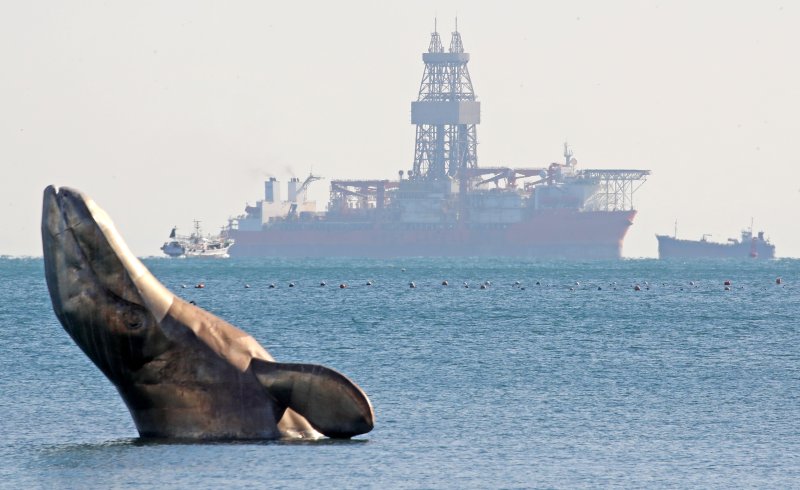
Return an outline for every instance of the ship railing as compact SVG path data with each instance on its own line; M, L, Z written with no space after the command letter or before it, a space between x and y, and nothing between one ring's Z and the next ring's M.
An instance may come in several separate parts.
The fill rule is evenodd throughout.
M633 195L644 183L651 172L647 170L621 169L585 169L580 172L580 177L597 180L598 190L587 199L583 209L591 210L612 211L625 211L634 209Z

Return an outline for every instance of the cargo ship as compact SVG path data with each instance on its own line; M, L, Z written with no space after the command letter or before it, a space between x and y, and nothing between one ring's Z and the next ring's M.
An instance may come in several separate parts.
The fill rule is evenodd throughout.
M478 167L476 127L480 122L480 103L476 98L467 67L470 56L465 52L457 26L446 51L435 28L427 51L422 56L425 67L417 100L411 103L411 123L417 127L412 169L398 171L397 179L330 180L330 199L325 212L317 212L316 203L307 199L308 186L321 178L310 174L304 181L294 177L288 182L286 199L281 199L281 183L274 177L265 182L264 198L245 208L245 214L229 219L228 235L236 241L230 251L232 256L313 257L341 256L352 257L417 257L498 256L585 259L621 258L623 240L636 215L632 197L651 172L633 169L580 169L570 147L564 143L564 161L536 167L502 166Z
M758 232L754 237L751 227L750 229L741 231L741 239L729 238L726 243L708 241L708 235L704 235L698 240L679 239L675 236L657 235L659 256L660 259L678 258L682 259L703 258L728 258L775 259L775 246L764 235L763 231Z

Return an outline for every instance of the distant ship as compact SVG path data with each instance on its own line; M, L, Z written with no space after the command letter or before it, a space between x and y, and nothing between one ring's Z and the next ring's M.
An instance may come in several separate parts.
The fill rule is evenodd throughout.
M668 258L748 258L775 259L775 246L766 239L762 230L753 236L752 228L741 231L741 239L729 238L726 243L712 242L707 240L707 235L703 235L700 240L679 239L675 236L671 237L666 235L656 235L658 242L659 258L663 259Z
M331 180L327 212L316 212L316 203L305 198L308 185L319 178L312 175L303 182L293 177L288 183L288 199L281 200L281 185L274 177L265 182L264 199L246 207L245 214L231 219L227 230L236 243L231 250L232 256L314 256L387 257L410 256L441 257L468 256L503 256L581 259L620 259L623 240L637 213L633 205L633 194L651 173L647 170L619 168L605 169L582 169L565 143L563 163L551 163L536 167L499 165L478 167L476 126L480 123L480 104L474 92L467 65L471 55L465 52L459 31L453 31L449 49L445 50L438 32L432 32L429 48L422 56L425 67L418 98L411 106L411 123L416 125L413 168L399 171L397 179ZM369 171L369 162L363 162L364 170Z
M177 234L177 227L173 227L169 237L171 241L165 242L160 249L167 255L174 258L178 257L197 258L229 258L228 250L234 244L234 240L227 236L225 232L215 236L209 235L203 236L200 227L200 222L195 219L195 232L188 236L182 236Z

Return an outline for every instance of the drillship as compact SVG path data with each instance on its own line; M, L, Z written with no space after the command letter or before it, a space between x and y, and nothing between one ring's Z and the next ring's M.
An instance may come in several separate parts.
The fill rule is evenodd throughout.
M506 166L478 167L476 127L480 122L480 102L476 100L467 66L471 56L464 51L461 36L456 27L447 52L437 31L432 32L428 51L422 55L425 68L417 100L411 103L411 123L417 126L412 169L398 172L398 180L331 180L327 212L317 212L315 203L305 199L309 185L320 178L312 175L303 181L293 177L288 184L287 200L280 199L281 185L274 177L265 182L265 197L228 223L228 235L236 241L230 251L232 256L306 256L392 257L405 256L508 256L583 259L620 258L624 238L634 219L633 195L651 173L647 170L615 169L579 169L571 150L564 144L564 161L537 168Z
M656 235L658 242L659 258L663 259L676 258L686 259L699 258L750 258L775 259L775 246L764 235L763 231L758 232L755 237L751 229L741 231L741 239L729 238L726 243L712 242L707 240L707 235L703 235L700 240L679 239L675 236L671 237L666 235Z

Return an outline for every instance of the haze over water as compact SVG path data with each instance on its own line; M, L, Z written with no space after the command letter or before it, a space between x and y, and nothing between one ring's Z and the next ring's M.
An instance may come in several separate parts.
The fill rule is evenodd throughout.
M375 431L350 441L173 444L141 441L117 392L62 330L51 309L40 259L0 259L0 461L0 487L41 487L176 486L202 489L223 486L444 488L449 487L509 487L788 488L800 482L800 307L800 260L669 262L650 260L575 263L510 260L229 260L225 261L147 260L147 265L167 287L252 334L279 360L321 363L341 371L361 385L373 401L377 418ZM724 291L723 280L732 280L731 291ZM191 287L202 280L205 290Z
M753 2L632 0L540 2L493 2L465 0L382 2L359 0L308 3L238 0L224 3L187 1L122 3L88 0L79 5L48 1L4 2L0 6L0 108L0 164L6 186L0 196L0 254L38 255L41 190L49 184L74 186L88 193L113 216L136 255L156 255L173 225L188 233L195 218L211 233L263 196L264 178L304 178L311 171L328 179L313 185L310 193L324 211L330 179L393 179L413 163L415 128L410 123L410 104L417 96L434 19L446 44L457 18L482 114L477 130L479 166L543 167L562 159L562 143L569 141L581 168L643 168L654 172L633 198L639 213L624 245L626 257L655 257L658 251L654 234L672 234L676 219L680 237L696 239L707 233L719 242L735 236L752 221L776 243L779 257L800 257L800 232L795 222L800 203L800 163L796 144L800 109L800 70L795 60L800 42L800 3L778 0Z

